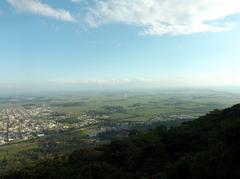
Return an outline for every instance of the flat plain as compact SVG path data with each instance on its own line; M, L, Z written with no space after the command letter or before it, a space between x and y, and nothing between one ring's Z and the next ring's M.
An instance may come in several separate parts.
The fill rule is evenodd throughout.
M106 143L115 138L127 136L126 129L129 131L133 129L141 130L159 125L166 125L169 127L178 125L183 121L193 120L215 109L222 109L240 102L240 94L223 92L205 89L175 89L173 90L148 90L126 91L77 92L73 93L55 94L28 96L0 97L0 111L13 108L16 112L18 108L33 111L38 110L38 114L32 118L32 123L42 124L46 126L55 124L56 128L46 128L35 134L32 132L30 137L26 140L17 140L0 146L0 171L3 172L13 169L20 168L26 164L31 165L34 161L47 156L52 157L57 154L64 154L88 146L96 146L102 143ZM5 136L4 119L0 119L3 123L1 133L3 140ZM41 109L48 109L48 113L44 112L43 118L41 115Z

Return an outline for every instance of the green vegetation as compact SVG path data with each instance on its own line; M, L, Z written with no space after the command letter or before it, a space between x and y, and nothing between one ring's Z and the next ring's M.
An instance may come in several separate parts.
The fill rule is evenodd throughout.
M45 96L19 97L0 98L0 109L9 105L20 105L26 107L36 106L44 104L50 105L57 112L75 115L78 116L82 114L93 114L93 117L99 117L99 119L105 119L117 121L125 120L134 121L145 121L160 115L175 115L179 114L190 115L194 117L198 117L214 109L222 109L240 102L240 94L235 94L205 89L167 89L165 90L142 90L136 91L92 92L70 93L67 95L62 94Z
M224 110L215 110L200 118L191 122L183 123L181 126L168 129L163 126L143 132L135 130L129 133L129 136L120 140L113 140L110 144L91 147L85 149L77 150L69 155L60 156L48 156L35 163L35 165L27 167L22 170L12 172L2 177L5 178L85 178L97 179L102 178L106 179L127 178L131 179L136 178L177 179L181 178L188 179L236 179L240 178L240 104Z
M20 169L24 166L33 164L37 160L49 155L65 154L70 153L75 150L89 146L93 144L87 136L95 132L96 131L85 129L83 130L79 129L70 129L68 130L50 131L46 131L44 137L30 139L30 140L18 142L6 145L0 146L0 161L5 163L0 164L0 173L4 173L13 169Z
M195 132L185 127L194 124L194 122L178 128L169 129L169 128L178 126L183 122L195 119L204 114L217 108L222 109L240 101L240 95L213 91L209 90L180 90L174 91L168 90L161 90L157 91L148 91L130 92L132 91L98 93L62 95L39 97L32 97L0 98L0 109L13 106L22 106L29 109L44 106L50 106L52 113L47 117L33 119L40 122L55 121L62 126L52 130L43 130L44 137L37 137L37 133L29 140L15 142L0 146L0 172L2 175L14 172L11 170L23 170L23 167L28 166L31 172L33 166L53 160L53 169L56 161L63 165L62 167L73 174L73 177L77 177L79 171L75 171L74 167L82 168L82 164L75 163L71 164L69 157L74 150L82 152L87 152L85 167L93 163L88 159L88 155L101 154L99 159L93 159L97 161L94 166L106 169L107 173L114 173L114 176L121 176L122 173L124 178L140 177L153 178L154 173L148 173L149 169L145 168L144 171L136 167L130 171L122 165L133 165L130 163L124 163L119 166L108 160L107 153L121 156L115 160L121 160L124 151L105 151L110 147L116 144L125 146L128 157L133 157L132 162L138 163L143 154L145 145L153 144L157 146L160 145L164 148L154 148L161 152L168 151L166 140L170 140L168 137L180 139L176 143L187 142L177 136L190 137L184 136L187 132L191 133L185 135L195 135L188 140L194 140L196 135L196 147L198 147L198 135L205 133L203 127ZM168 160L160 164L169 167L174 166L179 159L172 158L172 156L162 156ZM195 151L190 150L185 153L176 154L185 157L192 161L195 156ZM160 163L162 162L147 158L143 167L150 166L158 170L151 161ZM95 119L97 123L81 126L90 119ZM167 128L159 128L145 132L150 128L154 128L163 125ZM158 136L159 129L164 130L164 135ZM108 143L112 140L115 140L110 145L104 146L99 145ZM162 178L168 177L164 168ZM208 135L217 135L215 130ZM128 135L130 135L127 139L120 140ZM177 151L181 145L175 146ZM211 123L202 122L207 126ZM187 148L192 146L190 144L186 144ZM198 124L193 126L197 129ZM135 144L135 140L140 144ZM136 155L136 160L132 155ZM92 170L91 167L86 170ZM158 155L151 151L154 155ZM214 138L213 141L218 140ZM207 146L211 144L206 143Z
M113 130L108 130L105 132L99 133L95 138L89 137L92 135L94 136L100 130L101 126L96 125L82 128L72 128L65 130L61 129L54 131L45 131L45 137L39 137L24 141L11 143L9 144L0 146L0 160L2 163L0 166L0 173L8 173L14 169L21 170L25 165L31 166L35 162L40 159L47 157L45 156L65 155L77 150L84 148L91 147L101 144L105 143L109 143L109 140L120 139L128 135L129 132L126 130L121 130L117 131ZM157 125L163 125L169 128L173 126L178 126L186 120L176 120L172 121L164 121L152 124L144 125L138 125L133 127L139 130L144 131Z
M53 106L57 106L56 110L59 112L70 113L76 115L84 113L91 114L100 118L117 121L125 120L134 121L145 121L160 115L174 115L179 114L190 115L194 117L198 117L214 109L222 109L240 102L240 95L204 89L200 90L194 89L183 89L181 90L154 90L133 92L129 91L116 92L88 93L80 95L74 95L60 96L53 98L51 96Z

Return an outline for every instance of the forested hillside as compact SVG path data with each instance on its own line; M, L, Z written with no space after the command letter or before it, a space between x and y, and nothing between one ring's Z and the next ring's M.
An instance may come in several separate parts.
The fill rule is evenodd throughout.
M7 178L58 178L109 179L126 178L133 179L131 178L141 179L145 178L160 179L177 179L181 178L188 179L212 179L216 178L227 179L240 179L240 104L224 110L215 110L204 116L191 122L184 123L179 127L168 129L161 127L155 128L143 133L135 130L129 133L129 137L119 140L113 141L109 144L91 148L84 149L74 152L68 156L50 156L36 163L34 167L27 167L23 170L19 171L14 171L2 177Z

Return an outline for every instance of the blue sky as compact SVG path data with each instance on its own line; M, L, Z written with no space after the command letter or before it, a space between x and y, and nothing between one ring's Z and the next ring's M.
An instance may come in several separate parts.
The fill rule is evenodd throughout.
M1 0L0 5L0 86L1 90L12 89L66 89L95 88L100 86L109 87L119 86L130 87L200 86L211 86L240 85L240 25L240 0L205 0L200 3L193 0L185 0L179 5L177 0L170 0L166 3L162 0L104 0L86 1L63 0L59 1L49 0Z

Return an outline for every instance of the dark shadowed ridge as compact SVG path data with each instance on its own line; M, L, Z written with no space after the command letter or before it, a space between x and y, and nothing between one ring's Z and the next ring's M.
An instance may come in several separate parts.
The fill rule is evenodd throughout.
M34 167L25 168L24 170L11 172L6 175L2 178L64 178L119 179L123 179L127 178L132 179L141 179L145 178L154 179L224 179L240 179L240 173L240 103L230 108L222 110L215 110L204 116L194 121L184 123L179 127L168 129L161 127L156 128L144 133L135 131L130 133L128 137L121 140L116 140L107 145L90 148L74 152L68 156L49 156L42 160L37 162Z

